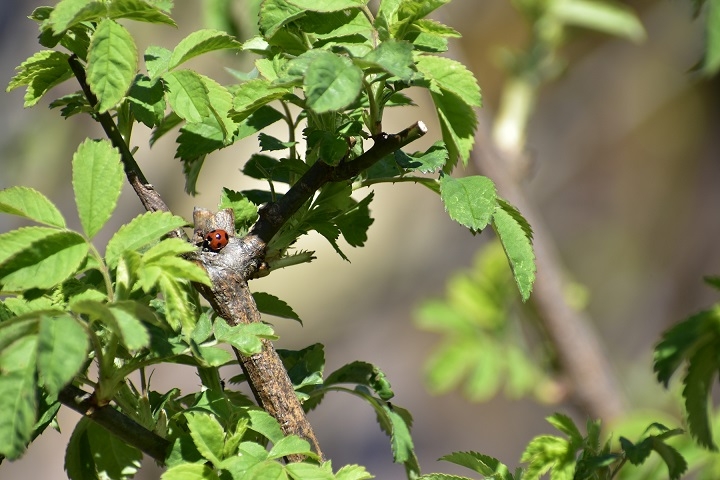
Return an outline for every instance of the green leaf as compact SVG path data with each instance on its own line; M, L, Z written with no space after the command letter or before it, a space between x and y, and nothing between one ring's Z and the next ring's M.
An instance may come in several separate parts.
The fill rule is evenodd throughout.
M563 471L569 466L574 466L574 457L568 441L558 437L547 435L542 435L533 438L522 455L521 462L526 462L529 464L523 478L530 479L537 479L551 469L553 469L552 478L567 479L572 479L572 474L568 477L563 475Z
M302 324L300 318L288 304L275 296L264 292L253 292L252 294L259 311L265 314L296 320Z
M412 476L410 472L415 475L419 474L419 468L414 450L414 446L410 432L410 420L400 413L410 414L406 411L398 407L394 407L389 405L383 405L383 411L390 423L391 427L390 433L391 437L391 446L395 463L404 463L409 475L407 476Z
M322 466L302 462L304 463L289 463L285 468L290 477L297 480L333 480L341 477L334 476L332 472ZM359 479L364 477L355 477Z
M69 478L76 480L78 479L89 480L97 478L97 474L93 458L93 454L90 448L90 443L88 438L87 429L92 420L88 417L82 417L75 426L67 446L65 454L65 462L64 466Z
M203 457L215 465L219 464L222 457L222 452L225 434L223 428L214 416L205 413L193 412L186 412L185 416L191 436L196 446Z
M129 89L136 74L138 60L136 47L132 36L124 27L112 20L106 19L99 24L92 37L88 54L87 79L89 86L98 99L97 110L102 113L118 104Z
M135 218L129 223L120 228L110 240L108 243L106 251L106 263L111 267L116 266L121 255L126 251L135 251L147 245L152 242L158 241L162 236L173 230L187 225L187 222L181 217L175 216L167 212L148 212Z
M336 480L368 480L375 477L367 472L364 467L357 465L346 465L341 468L335 475Z
M54 8L50 14L49 19L49 23L56 34L60 33L79 23L89 21L97 21L104 17L107 13L107 7L104 2L99 1L81 0L61 0Z
M174 466L165 471L160 478L162 480L219 480L218 476L211 467L203 464L192 464L186 463Z
M480 90L477 81L472 73L461 63L446 57L432 56L423 55L417 59L417 66L418 70L426 79L430 81L430 90L435 93L449 92L455 95L468 105L472 107L480 107L482 104Z
M8 92L21 86L27 86L24 98L24 107L28 108L35 105L42 97L46 93L53 87L72 77L72 72L68 63L69 55L52 50L43 50L36 53L16 68L18 72L11 80L6 89Z
M579 446L583 441L583 436L580 432L577 427L569 416L560 413L556 413L546 418L549 423L569 437L571 444Z
M281 439L276 443L272 447L268 454L268 458L276 459L295 454L307 455L312 453L309 442L295 435L291 435Z
M196 311L192 302L188 297L187 284L180 283L176 278L171 275L160 273L158 283L161 292L165 300L166 312L166 319L173 330L176 331L180 330L184 336L189 337L196 323Z
M150 46L145 50L144 59L149 76L152 80L156 80L161 75L169 70L169 64L172 53L170 50L157 46Z
M241 193L223 187L221 200L218 205L218 210L229 208L233 210L235 221L235 229L238 231L247 232L257 219L258 215L257 210L257 206Z
M24 217L42 224L63 228L66 226L65 221L62 215L55 205L46 197L41 193L31 188L19 186L13 186L0 191L0 212Z
M482 230L490 221L496 209L497 195L494 183L489 178L481 176L473 176L456 179L444 174L440 180L441 198L450 217L457 222L475 231Z
M623 4L605 0L601 1L591 0L572 0L570 1L559 1L550 3L548 14L556 20L568 25L586 28L613 35L636 42L641 42L647 37L642 24L630 8Z
M121 479L132 477L139 469L143 455L141 451L129 445L95 422L89 422L87 426L87 437L97 474L96 478Z
M218 341L227 343L235 347L244 355L252 355L261 351L262 347L261 339L277 339L271 326L263 323L241 324L232 327L228 325L224 319L217 319L214 324L215 337Z
M717 447L713 441L711 427L709 419L709 401L711 389L715 378L720 367L718 359L718 348L720 344L716 341L703 346L689 357L689 365L684 381L683 395L688 416L688 425L690 432L702 446L717 452Z
M689 468L686 460L680 452L671 446L666 444L665 442L657 440L653 442L653 450L659 454L667 466L670 480L679 480L684 472Z
M150 336L147 329L138 318L142 311L146 307L131 301L126 302L122 302L109 306L109 310L116 320L122 343L129 351L133 352L150 346Z
M443 456L439 460L450 462L470 469L484 476L501 479L512 478L506 465L505 465L495 458L472 451L467 452L454 452L448 455Z
M529 226L516 209L503 200L499 199L497 208L492 219L494 228L503 246L523 301L529 298L534 283L536 269L534 252L532 246L532 233Z
M235 91L233 102L233 110L230 115L235 121L239 122L247 118L254 112L263 106L273 101L281 98L291 92L288 88L275 86L266 80L262 79L256 79L241 84Z
M176 27L176 23L169 16L156 6L149 2L141 0L114 0L108 7L108 14L109 18L125 18L137 21L158 24L164 24Z
M367 232L370 226L374 223L374 219L370 217L370 211L368 206L374 197L374 192L371 193L346 212L335 218L336 224L348 244L354 247L363 247L367 239Z
M72 165L73 177L72 182L80 220L87 237L92 239L105 224L112 214L117 204L124 180L123 167L120 161L120 154L108 140L95 141L88 139L79 146L73 157Z
M39 383L44 386L49 395L54 396L73 379L87 359L87 353L89 346L89 340L84 328L74 319L69 316L61 316L57 317L43 317L41 321L38 336L38 351L37 366Z
M284 436L282 431L278 422L265 411L257 409L249 409L247 412L250 418L250 426L249 428L267 438L275 444L281 440Z
M317 113L340 110L346 107L356 99L362 87L363 72L347 58L323 50L310 64L305 75L303 86L307 101L307 106Z
M321 12L332 12L361 7L367 4L369 0L326 0L319 2L312 0L288 0L289 3L306 10Z
M435 172L444 166L448 160L448 151L443 142L439 141L433 144L426 152L418 152L408 155L401 150L397 150L394 155L398 165L409 171L418 171L425 173Z
M179 116L189 122L201 122L210 115L210 101L208 89L200 74L190 70L176 70L163 75L163 79L167 85L167 99L174 112Z
M362 58L362 63L367 62L376 65L391 74L405 81L409 81L414 73L414 65L412 53L413 48L410 43L402 41L389 40L382 43L376 48Z
M150 128L160 124L164 117L166 106L163 83L143 75L137 75L128 93L128 100L130 104L131 111L137 119Z
M0 265L0 283L6 290L25 290L33 288L50 288L60 283L76 273L87 255L88 245L83 237L74 232L66 231L60 231L51 235L43 236L32 243L28 243L16 254Z
M196 56L209 52L224 49L242 49L242 44L225 32L209 29L202 29L192 33L185 38L175 47L169 60L168 69L172 70L181 64Z
M443 169L446 173L451 171L460 159L466 165L475 139L474 135L477 124L477 117L472 107L459 97L449 92L441 94L432 92L431 97L435 105L442 132L442 137L449 154L449 160Z
M37 406L35 376L35 356L37 340L33 337L25 337L0 353L0 367L4 371L0 377L0 431L0 454L11 460L19 458L25 450L27 444L31 438L36 419L36 410ZM21 358L21 362L12 361L13 369L9 371L3 358ZM11 347L16 355L9 355Z
M372 389L381 399L386 401L391 399L394 395L391 386L384 373L376 366L366 362L354 361L336 370L327 377L324 383L326 385L330 385L342 383L353 383L366 386Z
M296 391L308 386L323 385L323 373L325 362L324 349L322 344L316 343L298 351L279 349L277 351L281 358Z
M271 0L262 2L260 5L258 26L261 33L265 39L270 39L286 24L304 15L306 10L291 4L284 0Z

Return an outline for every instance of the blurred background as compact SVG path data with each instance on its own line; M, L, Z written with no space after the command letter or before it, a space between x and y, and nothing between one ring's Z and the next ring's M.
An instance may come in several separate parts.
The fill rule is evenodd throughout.
M690 71L702 57L703 22L693 19L690 0L639 0L627 2L646 28L647 38L639 44L593 32L572 29L561 53L567 62L565 71L541 90L527 133L527 152L532 164L522 186L555 240L567 275L587 293L586 307L632 408L640 410L672 405L678 415L679 404L652 379L652 349L663 329L718 299L716 293L702 283L702 275L720 275L720 84ZM413 325L413 313L424 299L443 296L447 279L457 270L471 268L476 251L493 235L474 236L448 218L438 197L420 186L375 187L374 218L366 248L346 251L352 263L342 261L323 238L311 234L297 246L317 251L318 260L251 282L251 289L275 294L290 304L304 321L304 327L287 320L273 321L280 338L278 348L300 348L319 341L325 345L328 372L354 359L370 362L384 370L396 392L394 403L409 409L414 417L413 436L423 472L460 472L435 460L455 450L473 450L497 457L514 469L526 444L533 436L553 431L543 418L557 410L584 419L570 404L539 404L530 399L508 399L500 395L484 403L471 403L458 393L432 397L424 385L423 366L439 339ZM0 189L19 184L36 188L58 204L73 228L79 227L70 180L71 155L86 136L103 137L89 117L63 118L46 107L50 100L77 88L71 80L54 90L36 108L23 110L23 89L0 95ZM508 72L497 61L499 47L524 48L530 35L528 24L508 0L456 0L437 11L437 17L464 35L450 44L451 55L462 59L475 74L483 90L484 114L493 116ZM164 137L150 151L148 130L138 125L133 144L140 147L136 159L174 212L191 220L193 206L216 209L221 186L239 190L252 187L239 172L245 160L259 148L253 137L209 157L199 180L197 198L187 197L172 134ZM393 464L388 439L379 429L370 407L357 399L331 394L310 417L325 453L336 468L348 463L360 463L379 478L404 478L403 466ZM38 49L36 24L26 18L39 3L35 0L6 0L0 3L0 80L7 86L17 66ZM0 478L64 478L63 449L79 416L63 407L58 415L62 433L48 429L18 462L0 464ZM173 12L178 29L129 23L141 53L150 44L172 48L181 38L203 25L202 2L178 2ZM417 108L390 112L383 128L392 133L419 119L429 125L430 133L410 150L422 150L441 137L429 98L416 94ZM250 58L217 54L194 61L192 67L224 84L233 79L220 65L246 71L252 69ZM200 380L184 367L157 367L151 386L161 392L178 385L186 394L199 388ZM128 187L114 216L96 240L100 249L118 227L144 210ZM254 20L238 1L235 14L248 32ZM158 478L162 471L149 462L136 478ZM21 225L14 217L0 215L0 233ZM228 379L240 371L222 371Z

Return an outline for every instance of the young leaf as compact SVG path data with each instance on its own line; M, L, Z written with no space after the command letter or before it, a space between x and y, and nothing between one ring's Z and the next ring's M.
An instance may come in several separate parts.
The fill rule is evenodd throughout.
M219 480L218 476L212 468L205 464L191 463L182 463L172 467L167 470L160 476L160 480Z
M287 2L286 0L265 0L260 5L258 26L261 33L268 40L274 36L284 25L304 15L305 9L299 7Z
M389 40L382 43L376 48L362 58L362 63L367 62L378 66L379 67L404 81L409 81L414 73L414 64L412 54L413 46L409 43Z
M97 21L107 14L107 7L104 2L100 1L80 0L61 0L55 7L50 14L49 19L49 23L52 27L53 31L58 34L77 24L87 21Z
M149 46L146 50L144 56L145 65L149 76L152 80L156 80L161 75L169 70L169 64L172 53L170 50L157 46Z
M247 232L257 219L258 215L257 210L257 206L254 204L241 193L223 187L222 197L218 205L218 210L226 208L231 208L234 214L236 231Z
M25 290L33 288L50 288L60 283L76 273L87 254L88 246L85 239L77 233L68 231L60 231L54 234L45 236L32 243L26 244L22 250L0 265L0 284L7 290Z
M3 393L0 397L0 454L11 460L19 458L25 450L27 444L31 438L36 418L37 399L35 377L35 356L37 339L33 336L27 336L0 352L0 368L4 372L0 377L0 389Z
M423 55L417 59L417 68L430 83L430 90L435 93L441 94L444 92L449 92L455 95L470 107L481 107L481 98L480 89L474 75L461 63L445 57Z
M362 7L368 3L368 0L325 0L321 2L313 0L288 0L288 2L304 10L307 10L321 12L330 12Z
M439 460L450 462L470 469L484 476L499 479L512 479L508 467L495 458L472 451L467 452L454 452L448 455L443 456Z
M441 198L450 217L457 222L475 231L482 230L490 221L496 209L497 195L494 183L489 178L481 176L474 176L455 179L447 175L443 175L440 180Z
M87 426L87 436L96 472L96 478L121 479L132 477L139 470L141 461L143 456L141 451L129 445L115 435L109 432L98 424L90 421Z
M353 383L366 386L372 389L381 399L386 401L391 399L394 395L391 386L384 373L376 366L366 362L355 361L345 365L332 373L327 377L324 383L326 385L330 385L342 383Z
M578 429L571 418L566 415L556 413L546 418L549 423L569 437L571 444L579 446L583 443L583 436Z
M307 106L317 113L340 110L346 107L356 99L362 86L363 72L347 58L336 55L330 52L322 51L310 64L305 75L303 86L307 101Z
M291 436L284 437L274 444L272 448L268 453L268 457L274 459L278 459L286 456L295 454L312 455L310 445L306 440L294 435L289 435Z
M701 347L689 357L689 365L684 381L683 395L688 415L688 425L691 433L701 445L716 452L717 447L713 441L709 417L709 408L708 403L713 382L720 367L717 354L719 344L717 340Z
M72 380L87 359L87 352L89 345L89 340L84 328L74 319L69 316L48 317L44 316L41 320L38 336L38 350L37 365L39 382L51 396L57 395L60 390Z
M72 166L73 177L72 182L80 220L87 237L92 239L105 224L112 214L116 206L121 190L124 178L120 155L108 140L95 141L88 139L82 143L73 157Z
M552 468L553 471L552 478L565 479L571 479L574 465L574 458L568 441L558 437L547 435L542 435L534 438L528 445L521 458L521 462L526 462L529 464L524 478L531 480L538 479Z
M147 329L142 323L138 317L138 310L142 311L142 305L129 301L111 305L109 308L117 323L122 343L129 351L134 352L147 347L150 345L150 337Z
M209 29L202 29L192 33L182 40L174 49L168 63L168 69L171 70L183 63L196 56L212 51L224 49L242 49L242 44L225 32Z
M204 82L199 74L191 70L178 70L164 74L162 78L166 82L168 90L167 99L174 112L179 116L189 122L201 122L210 115L210 102L208 89Z
M335 475L336 480L368 480L375 477L367 472L364 467L357 465L346 465L341 468Z
M48 91L53 87L72 77L72 72L69 67L67 54L51 50L41 50L17 67L18 72L11 80L6 89L8 92L23 85L27 87L24 99L24 108L34 106L42 97Z
M303 462L290 463L284 467L285 469L292 479L297 480L334 480L341 477L333 476L332 472L322 466ZM355 477L358 478L371 478L369 477Z
M390 424L391 447L393 452L394 461L397 463L403 463L410 478L419 474L420 469L418 464L410 431L411 419L406 417L410 413L398 407L394 407L386 404L382 408L383 413Z
M532 246L532 232L529 226L516 209L503 200L499 199L497 208L492 218L494 228L503 246L509 262L523 301L528 300L534 282L536 269L534 252Z
M102 113L117 105L129 89L136 74L137 66L137 50L132 36L124 27L112 20L106 19L99 24L92 37L88 54L87 79L89 86L98 99L97 110Z
M232 327L227 324L224 319L217 319L214 324L215 337L218 341L230 344L243 354L247 356L253 355L261 351L262 347L261 338L268 338L277 339L271 327L265 323L240 324Z
M158 241L162 236L170 231L186 225L187 223L183 218L173 215L167 212L148 212L135 218L129 223L120 228L109 241L106 250L106 261L108 266L112 267L116 266L119 259L123 252L129 250L137 250L146 245L152 242Z
M66 224L62 215L55 205L46 197L41 193L31 188L19 186L13 186L0 191L0 212L24 217L39 223L61 228L65 228Z
M137 21L158 24L164 24L176 27L175 22L169 16L156 6L149 2L141 0L113 0L108 7L108 18L125 18Z
M198 450L204 457L214 465L218 465L222 459L222 451L225 434L223 428L215 417L206 413L194 412L187 412L185 415L190 434Z
M302 324L300 318L288 304L275 296L264 292L253 292L253 297L259 311L265 314L296 320Z

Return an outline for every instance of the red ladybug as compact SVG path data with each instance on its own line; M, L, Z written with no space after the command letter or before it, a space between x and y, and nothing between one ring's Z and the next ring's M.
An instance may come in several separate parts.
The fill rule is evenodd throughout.
M214 229L206 234L203 244L203 248L217 253L228 244L229 239L228 235L226 231L221 229Z

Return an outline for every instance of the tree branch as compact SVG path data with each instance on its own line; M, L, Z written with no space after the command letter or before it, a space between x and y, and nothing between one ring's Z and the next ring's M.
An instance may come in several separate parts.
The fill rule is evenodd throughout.
M127 443L137 448L157 461L163 463L171 445L169 441L144 427L109 405L97 406L94 400L94 396L71 384L61 390L58 397L61 403L96 422L101 426Z

